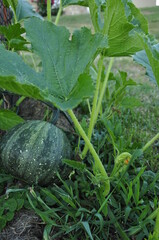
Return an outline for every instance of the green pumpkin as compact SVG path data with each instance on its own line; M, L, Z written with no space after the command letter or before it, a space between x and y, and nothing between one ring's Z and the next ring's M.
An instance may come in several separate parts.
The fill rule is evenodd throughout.
M65 158L70 159L71 155L71 147L68 139L64 132L52 124L44 121L36 120L32 120L18 125L12 129L1 139L0 146L0 154L1 164L6 172L24 181L29 184L37 184L42 186L46 186L57 181L57 170L63 178L68 174L68 170L66 166L62 163L62 159Z

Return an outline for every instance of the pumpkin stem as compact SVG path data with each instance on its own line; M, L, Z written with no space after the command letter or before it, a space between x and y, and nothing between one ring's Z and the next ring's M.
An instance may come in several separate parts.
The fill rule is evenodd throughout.
M94 159L94 164L93 169L95 176L99 176L100 174L101 184L100 188L103 188L103 195L106 196L109 194L110 188L110 182L108 176L104 167L99 157L90 141L80 124L77 119L75 115L71 109L67 110L75 125L75 126L79 132L79 133L84 140L88 147Z
M47 20L51 22L51 0L47 0Z
M60 4L58 12L56 17L55 24L56 25L58 25L60 18L63 8L62 4L62 0L60 0Z
M102 103L102 102L107 86L110 73L114 60L114 58L111 58L109 63L108 67L103 84L102 90L100 94L99 95L99 90L101 79L102 70L103 66L103 57L101 57L99 61L99 68L96 85L96 89L93 101L93 105L91 117L88 132L88 137L90 141L91 139L94 127L97 121L98 115L100 111ZM82 153L82 157L85 158L86 154L87 154L88 148L87 144L86 144Z

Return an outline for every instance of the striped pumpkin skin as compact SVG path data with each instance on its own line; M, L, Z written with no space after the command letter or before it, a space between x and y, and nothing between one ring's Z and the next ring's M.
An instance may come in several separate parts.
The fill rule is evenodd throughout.
M25 182L29 184L37 184L43 186L47 186L52 183L57 182L57 177L56 173L59 172L62 177L68 176L68 170L66 166L62 163L62 159L65 158L70 159L71 155L71 147L69 141L64 132L55 126L47 122L42 121L38 120L32 120L18 125L9 131L2 139L0 145L0 152L1 162L3 167L5 171Z

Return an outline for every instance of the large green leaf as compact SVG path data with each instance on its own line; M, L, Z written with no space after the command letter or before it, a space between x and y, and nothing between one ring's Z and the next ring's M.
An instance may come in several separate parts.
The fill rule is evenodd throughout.
M26 0L3 0L3 2L8 8L10 5L13 11L16 15L18 21L19 21L26 18L35 16L36 17L43 18L36 12L35 11L30 3Z
M133 54L143 49L143 47L138 37L138 33L141 32L147 34L148 32L148 24L146 18L141 13L139 9L135 7L131 0L94 0L90 1L84 0L86 1L80 0L63 0L63 6L72 5L82 5L86 6L90 5L93 9L91 14L93 23L97 30L102 31L108 35L109 45L109 49L105 53L106 56L128 56ZM101 10L104 11L104 14L101 14ZM104 22L102 21L104 16Z
M18 124L24 121L21 117L17 116L16 113L13 112L9 110L1 109L0 110L0 129L3 130L8 130Z
M106 56L128 56L133 54L138 51L142 50L143 46L138 38L138 33L141 32L148 33L148 24L146 19L141 13L139 9L135 7L131 0L94 0L90 1L84 0L86 1L78 0L63 0L63 6L74 5L74 4L87 6L90 5L91 9L91 15L93 24L98 31L102 31L108 35L109 45L109 49L105 53ZM101 10L105 12L101 14ZM103 21L104 18L104 23Z
M16 12L17 20L19 21L26 18L35 16L36 17L43 18L36 12L35 11L30 3L26 0L18 0L18 3L16 7Z
M65 27L58 27L52 24L45 21L40 21L36 18L25 21L25 27L27 35L29 39L32 44L33 50L41 57L42 61L43 69L43 73L45 80L45 84L49 91L56 96L61 96L59 97L66 98L70 94L79 76L85 69L91 58L96 52L98 43L97 42L99 39L99 47L101 44L101 40L103 41L103 37L101 38L101 35L96 35L93 37L88 29L84 28L80 31L75 31L70 42L70 34ZM53 78L54 80L54 86L52 87Z
M77 5L84 6L88 6L88 0L62 0L62 3L63 7L66 7L70 5Z
M128 18L130 17L130 22L135 26L135 30L142 31L146 34L148 34L148 23L145 17L140 11L133 3L129 2L127 4L130 9L130 13L131 12Z
M23 60L17 53L6 50L3 45L0 45L0 78L1 76L0 84L1 84L3 77L7 82L6 77L9 76L11 77L7 79L11 82L12 81L11 78L13 78L13 83L15 80L19 83L24 84L35 84L39 81L40 86L38 87L43 88L44 88L45 84L42 80L42 74L39 74L37 73L31 68L23 62ZM12 86L7 86L10 84L6 84L6 86L0 86L3 88L7 89L11 87Z
M75 107L82 101L80 100L84 98L88 98L93 95L94 90L94 86L92 85L92 81L91 77L86 74L81 74L78 80L78 81L73 90L68 97L68 99L66 100L57 99L56 101L57 105L61 108L67 109L71 107L69 106L73 106Z
M133 58L136 62L140 64L146 68L147 75L148 75L151 81L156 82L158 82L157 83L159 87L159 43L153 46L150 45L152 44L149 44L147 39L140 38L142 43L145 50L139 52L134 55Z
M26 80L23 77L25 77L22 72L22 74L20 78L20 75L17 74L15 78L15 76L5 76L5 71L1 70L1 67L0 70L1 71L3 72L3 76L0 76L0 84L1 88L5 89L11 92L16 93L20 95L21 95L37 99L45 101L43 100L45 100L44 95L45 97L45 91L40 90L39 88L30 82ZM21 78L22 76L22 79L24 79L24 81L21 81ZM0 48L0 52L1 54L1 50ZM15 60L17 60L16 58Z
M105 23L104 25L103 32L108 35L109 47L109 49L105 52L106 56L126 56L131 55L138 51L143 49L141 42L138 37L139 32L144 32L146 35L148 32L148 25L146 20L142 14L140 12L132 3L127 1L124 5L123 0L113 0L113 4L111 0L107 0L104 15L104 19ZM129 13L127 9L126 11L126 6L129 10Z
M68 30L64 27L58 27L49 22L40 20L39 18L34 18L25 20L25 27L27 35L32 45L33 50L39 55L42 61L42 72L38 73L24 63L22 59L18 54L8 51L2 46L0 46L0 87L16 93L51 102L61 109L65 110L69 108L73 108L79 104L83 97L88 97L93 94L93 89L90 78L87 74L83 74L87 66L96 56L99 48L107 48L107 38L101 34L96 34L92 35L89 29L85 28L75 31L73 35L71 36Z

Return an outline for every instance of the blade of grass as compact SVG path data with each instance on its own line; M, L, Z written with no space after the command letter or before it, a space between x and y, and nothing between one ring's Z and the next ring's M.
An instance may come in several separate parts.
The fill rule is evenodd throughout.
M122 240L130 240L130 239L123 230L119 223L118 222L115 216L111 210L109 206L108 209L108 215L110 219L114 219L114 225L116 229Z
M89 223L85 221L86 222L82 222L82 224L84 228L89 236L91 240L94 240L90 229Z

